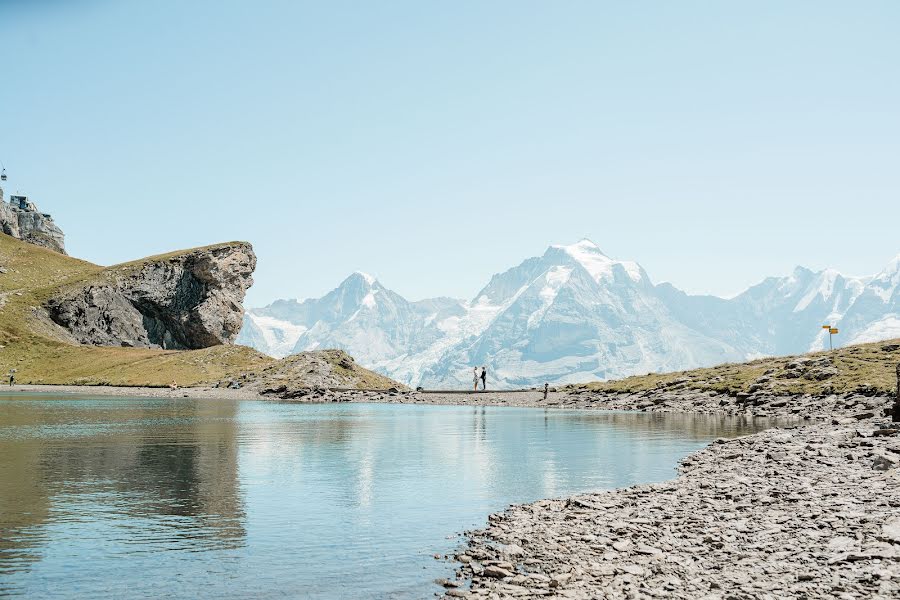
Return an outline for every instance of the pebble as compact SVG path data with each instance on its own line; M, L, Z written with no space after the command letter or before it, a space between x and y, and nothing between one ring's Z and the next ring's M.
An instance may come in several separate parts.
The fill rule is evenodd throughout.
M484 567L482 574L485 577L500 579L514 576L512 572L495 565L488 565Z
M678 477L672 481L516 506L490 517L487 528L468 534L466 552L457 556L459 578L470 583L470 598L667 598L679 600L745 598L900 598L900 434L861 435L857 431L891 431L885 418L871 416L857 420L850 401L846 410L836 410L819 421L768 430L742 438L718 441L681 461ZM473 557L485 565L482 574L462 560L462 556Z

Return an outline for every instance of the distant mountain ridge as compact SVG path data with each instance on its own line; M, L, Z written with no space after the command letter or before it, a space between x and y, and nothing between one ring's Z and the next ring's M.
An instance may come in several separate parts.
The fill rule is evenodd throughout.
M363 365L412 386L458 386L470 384L473 365L487 365L492 385L503 387L582 382L664 370L680 370L771 355L799 353L828 347L827 334L821 327L824 322L841 328L841 343L855 343L900 337L900 255L873 277L847 277L831 269L815 272L798 266L789 276L768 278L732 299L689 295L668 283L654 284L639 263L611 259L588 239L573 244L550 246L545 253L497 275L470 301L441 298L410 302L364 273L355 273L322 298L302 301L279 300L263 308L248 309L238 341L275 357L318 348L341 348L352 355Z

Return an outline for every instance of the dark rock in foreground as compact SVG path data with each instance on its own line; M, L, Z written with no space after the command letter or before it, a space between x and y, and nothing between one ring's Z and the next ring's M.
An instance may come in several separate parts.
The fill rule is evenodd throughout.
M45 307L51 319L80 343L103 346L159 347L169 349L195 349L233 342L241 327L243 314L242 301L251 284L256 258L250 245L241 241L147 259L110 268L87 281L67 286L47 301Z

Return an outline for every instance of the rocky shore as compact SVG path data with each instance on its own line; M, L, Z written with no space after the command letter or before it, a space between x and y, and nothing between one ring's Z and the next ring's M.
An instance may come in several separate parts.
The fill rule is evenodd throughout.
M469 534L469 546L459 557L458 581L448 581L448 596L506 598L677 598L682 599L803 598L897 598L900 590L900 438L889 422L871 417L843 423L843 416L831 422L769 431L733 440L720 440L683 461L678 478L669 482L511 507L507 512L490 516L489 528ZM471 589L452 587L471 579Z
M542 392L441 394L400 391L309 389L288 402L389 402L419 404L456 404L711 413L794 418L795 425L731 440L721 439L683 460L676 478L667 482L514 506L490 517L486 529L466 533L466 545L459 550L455 577L443 581L447 597L484 598L664 598L716 600L762 598L892 598L900 596L900 433L884 414L893 398L863 394L747 398L681 389L650 393L552 392L545 401ZM16 386L16 390L172 397L260 398L250 389L193 388L185 389L39 386Z
M505 406L564 409L625 410L629 411L716 414L735 416L822 420L834 418L851 419L880 416L893 404L893 398L884 395L855 393L836 394L820 397L811 395L779 396L768 395L748 398L739 394L733 395L687 389L657 392L612 392L557 390L551 391L545 400L542 391L445 393L435 392L412 392L397 390L380 391L308 389L294 395L293 399L312 402L319 401L382 402L446 405Z
M632 410L662 412L716 413L720 414L824 420L835 418L854 418L860 415L881 416L894 400L887 396L874 393L850 393L815 396L809 394L789 396L734 394L688 390L624 393L577 391L561 395L552 406L617 410Z
M681 599L806 598L893 598L900 594L900 441L896 427L885 415L893 399L884 395L846 394L827 396L735 396L682 389L633 393L579 391L544 395L484 396L485 402L564 408L688 412L795 418L798 425L731 440L722 439L682 461L677 478L669 482L516 506L490 517L487 529L468 533L468 546L458 556L456 579L445 581L448 597L491 598L677 598ZM420 393L420 401L442 403L453 398Z
M467 533L467 546L456 556L458 567L453 579L442 580L446 597L479 598L661 598L721 600L801 598L895 598L900 596L900 433L886 415L894 398L861 390L857 393L779 396L764 392L732 395L683 388L626 393L577 390L553 391L545 400L542 392L421 393L417 392L328 392L329 396L308 395L338 401L391 402L679 412L789 418L798 424L732 440L721 439L681 462L678 477L668 482L514 506L490 516L488 528Z

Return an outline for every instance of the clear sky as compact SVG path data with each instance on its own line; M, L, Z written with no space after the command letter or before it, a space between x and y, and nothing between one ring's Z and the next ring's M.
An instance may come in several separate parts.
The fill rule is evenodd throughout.
M757 1L733 2L322 1L0 0L0 157L11 176L5 191L25 191L65 229L70 254L105 265L180 248L240 238L254 243L260 262L247 305L258 306L277 298L322 295L354 270L365 270L411 300L434 295L470 297L494 274L551 245L591 237L612 257L640 261L654 281L670 281L687 291L732 294L768 275L785 274L798 264L862 275L879 271L900 248L900 2Z

